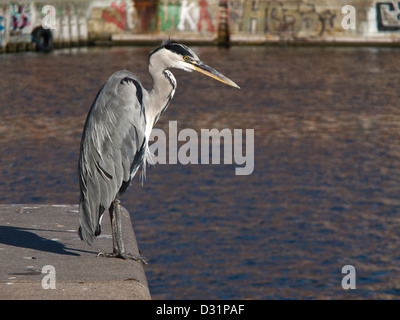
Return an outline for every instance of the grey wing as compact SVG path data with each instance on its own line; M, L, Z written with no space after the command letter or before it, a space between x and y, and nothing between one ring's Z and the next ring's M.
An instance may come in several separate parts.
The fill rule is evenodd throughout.
M146 118L143 103L143 89L139 82L133 74L127 71L121 71L112 75L106 82L98 94L89 112L85 125L82 137L78 170L80 186L80 198L79 215L80 225L79 234L81 239L91 244L95 236L100 234L100 221L104 210L108 209L118 193L124 192L138 169L142 165L147 146L145 134Z

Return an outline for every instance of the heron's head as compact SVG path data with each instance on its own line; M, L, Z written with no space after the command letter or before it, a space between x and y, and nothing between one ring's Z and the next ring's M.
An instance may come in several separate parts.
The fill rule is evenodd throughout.
M184 45L170 40L164 41L162 45L151 53L149 59L149 64L154 64L152 58L157 58L157 63L163 63L165 69L171 68L175 68L184 70L189 72L193 71L197 71L202 73L226 84L240 89L240 87L234 82L217 71L211 67L202 62L198 57L191 49Z

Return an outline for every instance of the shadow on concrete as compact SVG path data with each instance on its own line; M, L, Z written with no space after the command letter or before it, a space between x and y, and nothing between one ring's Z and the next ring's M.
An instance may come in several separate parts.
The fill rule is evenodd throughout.
M10 226L0 226L0 243L12 246L27 248L42 251L66 255L80 256L80 254L72 252L66 250L77 250L68 248L63 244L55 240L44 238L32 232L25 230L31 230L28 228L22 228ZM34 230L40 230L38 229L31 229Z

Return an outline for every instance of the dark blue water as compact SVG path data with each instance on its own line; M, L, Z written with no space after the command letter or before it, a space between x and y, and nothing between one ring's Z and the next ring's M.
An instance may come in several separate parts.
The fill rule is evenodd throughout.
M228 50L211 47L194 48L200 57L239 84L242 90L236 90L201 75L174 71L179 86L172 104L157 126L167 132L170 119L178 122L178 129L191 128L200 134L200 129L254 129L254 172L247 176L235 176L235 164L205 165L159 165L148 168L143 188L137 178L122 200L130 212L140 249L150 262L145 269L153 299L322 299L400 298L400 199L400 155L399 64L400 50L384 48L350 48L234 47ZM77 203L79 198L76 170L81 133L88 109L105 79L116 70L128 69L139 75L146 86L150 85L145 66L150 47L102 48L56 51L48 55L23 53L0 55L0 202L5 203ZM353 265L356 269L356 290L346 290L341 287L343 265Z

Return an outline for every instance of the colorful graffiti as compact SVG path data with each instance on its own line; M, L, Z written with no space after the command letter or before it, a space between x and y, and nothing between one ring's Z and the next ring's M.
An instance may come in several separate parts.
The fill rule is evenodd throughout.
M3 45L5 34L4 17L2 16L0 16L0 49L4 48L3 47Z
M163 31L170 30L176 30L179 23L180 9L180 3L181 2L177 1L173 4L170 0L166 6L163 1L159 2L158 10L157 12L160 19L160 30Z
M100 39L109 39L110 35L121 33L130 34L146 34L151 33L174 37L174 32L197 37L216 35L218 40L224 35L231 39L236 36L240 39L249 35L256 35L253 39L282 40L348 36L379 36L386 37L384 33L400 31L400 0L360 0L355 7L357 24L354 31L345 30L342 23L343 18L342 3L338 0L325 1L297 0L83 0L75 1L56 2L56 25L52 32L54 44L85 42ZM0 49L8 43L22 41L13 38L27 39L29 34L38 26L43 18L42 7L48 3L43 0L33 2L16 0L0 6Z
M323 5L307 0L226 0L230 33L269 35L281 38L297 38L318 37L345 32L341 26L342 13L340 5ZM111 32L119 32L115 29L108 28L106 24L116 26L120 32L130 31L135 33L174 32L188 32L215 33L220 23L220 6L221 0L157 0L113 1L102 1L101 8L101 19L105 24L97 29ZM383 1L373 4L377 12L378 31L400 31L400 2ZM362 12L367 11L357 8L361 13L358 17L363 17ZM101 2L96 2L97 7ZM367 4L370 9L371 4Z
M135 32L139 33L143 32L168 31L202 31L215 32L215 24L212 19L211 12L216 11L210 9L209 3L205 0L196 1L182 0L168 0L153 1L145 0L138 0L134 2L138 28Z
M390 2L380 2L376 3L377 21L377 26L379 31L400 31L400 2L396 2L397 9L394 1Z
M6 17L7 6L4 6L0 7L0 49L3 49L5 45L6 40L6 21L5 17Z
M205 0L201 0L197 2L190 2L187 0L182 0L182 2L178 1L173 2L169 1L166 5L163 1L159 1L157 12L159 19L159 27L161 31L170 31L174 30L181 31L205 31L204 26L206 27L206 31L214 33L215 29L211 16L208 2Z
M207 7L208 5L207 1L203 0L198 2L194 2L188 3L188 0L183 0L180 9L179 22L177 28L181 31L187 30L187 25L191 31L202 31L202 23L203 19L207 24L207 30L213 33L215 29L212 23L211 18L209 11Z
M83 16L88 19L88 23L89 33L94 33L98 35L102 33L106 34L123 32L127 31L131 31L136 28L137 18L137 12L133 4L134 2L130 0L121 1L92 0L94 1L88 1L88 6L87 11L83 12ZM138 0L134 3L140 2L142 0Z
M207 24L207 28L209 32L214 32L215 29L211 21L210 13L209 12L207 8L208 3L207 2L206 0L201 0L200 2L199 0L200 10L200 16L197 25L197 30L200 31L201 31L202 27L202 21L204 20Z
M10 19L10 33L15 34L17 34L23 32L27 27L31 26L31 11L30 4L23 4L11 3L10 6L10 14L11 12Z
M125 28L126 18L126 6L124 2L123 2L119 5L114 2L111 3L111 8L109 9L104 9L102 13L102 16L107 22L115 24L116 26L122 30L126 29ZM114 9L115 10L110 10L110 9Z

